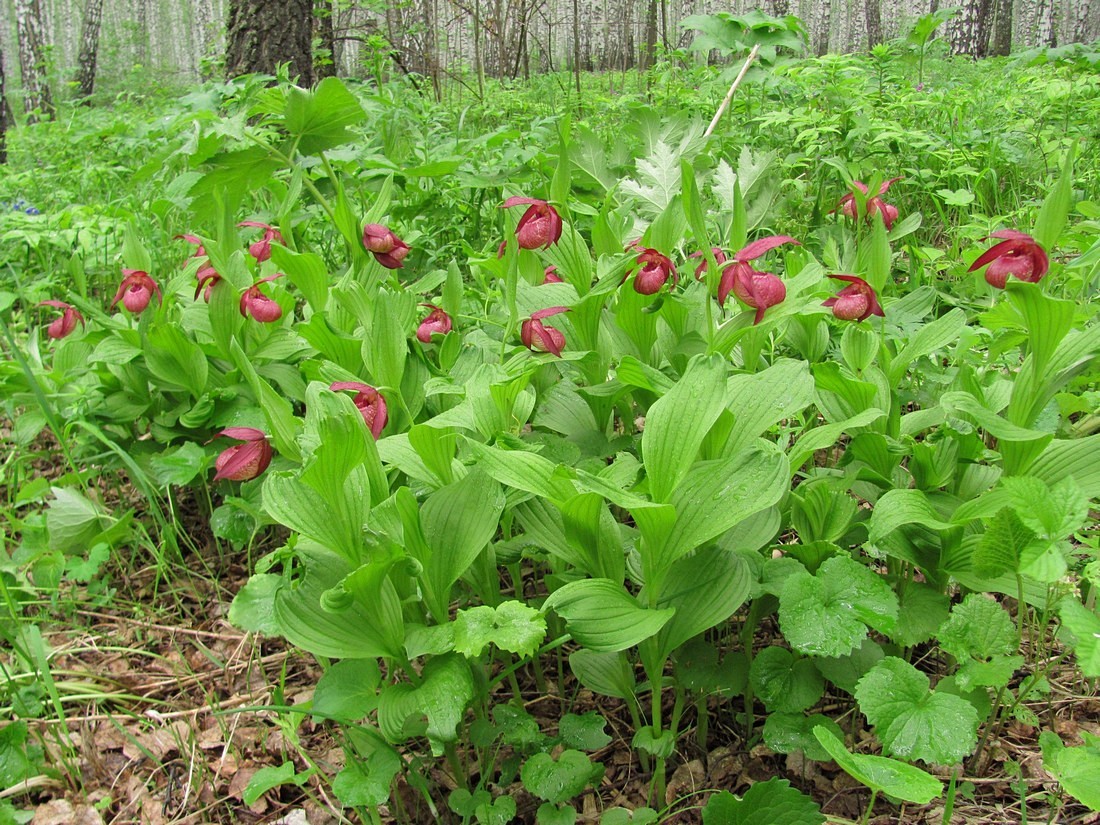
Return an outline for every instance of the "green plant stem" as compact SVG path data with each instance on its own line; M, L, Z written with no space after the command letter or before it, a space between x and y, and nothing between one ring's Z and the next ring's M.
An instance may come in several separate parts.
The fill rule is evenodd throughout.
M662 732L662 705L663 693L661 679L663 668L661 672L650 675L651 693L651 723L654 740L658 739ZM665 795L665 780L666 758L658 755L655 760L653 779L650 788L650 799L663 800Z
M869 822L878 793L878 789L872 789L871 795L863 817L861 821L862 825L866 825Z
M704 693L695 699L696 715L696 741L699 747L705 752L707 752L707 742L709 723L709 717L707 705L707 697Z

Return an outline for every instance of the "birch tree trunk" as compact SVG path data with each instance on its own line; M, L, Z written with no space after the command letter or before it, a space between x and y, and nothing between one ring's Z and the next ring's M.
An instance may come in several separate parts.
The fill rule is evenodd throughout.
M9 122L8 116L9 108L5 85L4 64L3 53L0 51L0 164L6 164L7 160L6 138L6 134L8 130Z
M17 29L24 95L24 106L29 123L37 122L40 113L51 117L55 110L45 72L45 63L43 55L42 26L39 0L15 0Z
M86 101L93 92L96 74L99 38L103 0L87 0L82 28L80 49L77 60L77 70L76 79L78 96Z
M1055 46L1053 19L1053 0L1036 0L1036 16L1035 21L1037 41L1036 45L1041 48L1047 48Z
M865 0L865 11L866 31L868 44L868 48L872 48L883 41L883 34L881 14L880 0Z
M1093 0L1077 0L1073 28L1073 42L1082 43L1088 42L1089 38L1089 26L1090 10Z
M657 38L658 0L648 0L645 31L645 42L638 70L643 71L652 66L655 60Z
M982 23L988 19L991 0L967 0L962 5L960 14L953 22L950 33L951 53L957 55L982 56L987 46L983 40L983 33L988 36L988 27Z
M312 16L312 0L231 0L229 7L228 37L226 57L226 71L229 78L252 72L275 74L279 63L289 62L291 75L297 75L299 84L308 87L312 82L311 30Z
M988 53L992 56L1007 56L1011 53L1013 26L1013 0L996 0L994 4L991 41Z

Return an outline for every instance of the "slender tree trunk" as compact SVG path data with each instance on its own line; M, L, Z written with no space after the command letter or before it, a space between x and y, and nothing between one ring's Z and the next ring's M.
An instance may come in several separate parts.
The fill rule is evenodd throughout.
M1090 10L1093 0L1077 0L1073 28L1073 42L1082 43L1088 42L1089 36L1089 26Z
M314 76L317 80L337 74L335 37L333 16L335 12L331 0L314 0L313 19L314 32L320 40L321 55L314 61L313 70Z
M291 75L297 77L302 86L310 86L313 80L311 46L312 0L230 0L227 33L226 71L229 78L255 71L275 75L279 63L289 62Z
M982 56L986 50L986 40L988 36L988 22L991 0L966 0L959 15L953 22L950 34L951 52L956 55Z
M78 96L86 101L93 93L97 64L98 46L103 0L87 0L82 28L80 49L77 61L77 72L76 79Z
M990 46L988 53L993 56L1007 56L1011 52L1013 28L1013 0L995 0L993 13L992 34Z
M1053 22L1053 0L1036 0L1036 22L1037 46L1041 48L1048 48L1056 45Z
M582 94L580 74L580 40L579 7L578 0L573 0L572 4L573 26L573 56L575 84L578 101L578 108L582 107Z
M880 0L865 0L865 15L866 31L868 43L868 48L872 48L883 41L883 35Z
M811 6L812 10L811 35L811 47L816 55L824 55L829 49L830 20L831 16L831 3L827 0L814 0Z
M648 0L645 33L645 44L639 65L639 70L643 71L652 66L655 60L657 38L658 0Z
M36 122L40 113L50 117L56 112L45 72L45 62L43 54L42 21L39 0L16 0L15 5L17 21L17 28L24 94L24 104L28 122Z
M0 51L0 164L7 164L6 134L9 126L9 106L6 91L4 69L4 60L2 51Z
M479 97L484 99L484 69L482 60L481 43L481 23L480 0L474 0L473 23L473 42L475 69L478 83Z

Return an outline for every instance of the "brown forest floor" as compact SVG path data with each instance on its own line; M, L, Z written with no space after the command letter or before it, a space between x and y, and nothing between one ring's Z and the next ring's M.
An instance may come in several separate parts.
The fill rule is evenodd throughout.
M47 763L57 775L0 792L23 810L34 811L34 825L122 823L279 823L294 825L360 821L352 811L341 811L325 782L313 777L300 788L289 785L268 792L250 807L241 798L255 771L292 761L299 772L313 764L331 778L344 762L339 733L331 724L264 708L308 702L322 669L312 657L275 640L240 633L224 619L233 595L248 578L244 560L217 557L197 508L187 521L193 545L209 548L166 574L149 567L130 571L115 562L102 572L113 591L108 598L76 586L61 594L54 612L28 616L39 624L51 655L51 673L66 699L64 721L49 713L30 721L31 739L45 747ZM707 788L742 793L753 783L778 775L815 798L825 813L843 822L860 819L868 791L834 766L771 753L763 744L746 744L738 722L739 704L712 705L707 749L699 748L690 729L670 762L667 802L683 801L669 810L666 823L698 823ZM1014 722L987 743L985 764L963 777L951 823L1094 823L1100 816L1064 797L1043 767L1036 728ZM607 720L612 743L591 757L607 767L599 787L576 801L579 823L596 823L605 807L645 805L649 781L630 750L631 724L624 702L593 695L565 676L562 685L568 696L538 692L528 671L517 673L529 712L552 734L562 713L598 710ZM1100 734L1100 701L1093 686L1067 665L1051 675L1052 694L1030 706L1045 728L1053 728L1068 745L1081 744L1080 730ZM871 822L876 825L944 822L943 800L924 806L897 806L880 799ZM848 728L858 719L848 696L825 697L826 713ZM533 823L537 801L518 784L498 791L516 796L519 822ZM402 819L413 823L456 820L440 798L438 819L425 809ZM398 789L411 809L417 805L417 794L402 784ZM453 787L453 779L440 773L432 777L442 788ZM557 663L547 663L547 673L557 673ZM382 821L396 821L384 808Z

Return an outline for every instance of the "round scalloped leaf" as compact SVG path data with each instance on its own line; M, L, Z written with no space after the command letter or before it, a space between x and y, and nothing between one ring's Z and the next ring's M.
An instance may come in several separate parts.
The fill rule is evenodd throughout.
M729 792L723 791L712 795L703 810L702 817L704 825L774 825L779 822L785 825L820 825L826 821L817 803L801 792L791 787L787 780L773 778L755 784L739 799Z
M792 652L783 648L773 646L764 649L754 658L750 672L750 680L757 695L771 711L798 713L814 705L823 695L824 681L809 658L796 658Z

